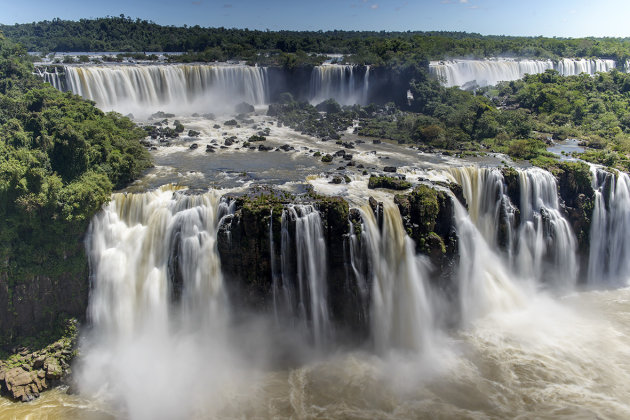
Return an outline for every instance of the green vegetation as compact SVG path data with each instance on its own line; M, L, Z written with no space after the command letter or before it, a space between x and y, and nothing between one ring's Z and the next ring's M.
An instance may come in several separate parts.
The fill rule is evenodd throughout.
M13 288L37 276L79 275L85 271L86 263L82 248L81 239L92 217L109 198L113 188L120 188L139 176L150 164L148 153L138 142L146 135L127 118L115 113L104 114L91 103L69 93L62 93L45 84L35 76L25 50L6 40L0 35L0 256L2 263L0 274L6 275L9 289L9 306L11 306ZM41 313L55 312L39 307ZM2 310L12 311L11 307Z
M263 31L243 29L162 26L146 20L122 16L70 21L57 19L26 24L0 25L0 29L10 38L25 45L29 51L47 52L56 51L73 51L184 52L177 60L182 62L199 61L224 61L230 59L246 60L253 63L281 65L290 68L300 65L320 64L324 57L317 54L335 53L347 55L346 61L358 64L385 65L400 67L423 65L428 61L460 56L481 57L509 55L534 58L593 57L613 58L622 63L630 56L630 40L626 38L592 38L572 39L533 37L487 36L461 32L434 32L304 31Z
M445 204L450 201L445 193L423 184L416 187L410 194L398 194L394 196L394 201L399 208L402 216L407 221L408 229L408 234L415 240L418 251L431 255L435 258L446 253L448 239L445 235L441 236L437 231L442 230L442 227L438 225L440 213L445 208Z
M580 155L582 159L627 171L630 167L630 75L615 70L592 77L587 75L564 77L552 70L542 74L528 76L522 80L502 83L492 89L483 89L474 93L453 88L445 88L431 78L413 80L409 87L415 99L407 106L401 107L393 103L363 106L341 106L331 99L315 106L294 101L289 95L283 96L282 103L270 105L268 115L277 117L280 122L304 133L324 139L339 139L355 120L360 121L357 133L363 136L414 144L426 150L438 149L455 150L463 154L492 151L507 154L516 160L528 160L537 166L552 167L557 163L556 156L546 150L551 139L579 138L588 149Z
M548 71L543 74L527 76L524 80L503 83L499 85L495 102L501 106L516 107L527 112L532 128L538 132L549 133L556 139L577 138L584 140L585 145L591 147L579 158L628 171L630 167L628 156L630 152L630 75L614 70L609 73L601 73L594 77L586 75L562 77L555 71Z
M372 189L377 188L384 188L396 190L404 190L411 187L411 185L408 181L401 179L392 177L382 176L370 176L368 184L368 188Z

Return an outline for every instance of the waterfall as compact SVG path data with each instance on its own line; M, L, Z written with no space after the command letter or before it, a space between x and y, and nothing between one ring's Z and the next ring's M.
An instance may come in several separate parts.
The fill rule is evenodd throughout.
M283 212L281 222L281 269L279 275L273 277L273 292L274 313L288 315L294 318L299 324L312 333L314 343L317 348L324 348L332 336L332 331L328 305L326 258L326 246L320 214L312 205L301 205L293 204L287 206ZM271 241L274 236L270 230ZM273 253L273 243L271 247Z
M595 193L594 198L594 206L590 232L590 243L589 264L587 281L590 286L626 284L630 276L630 238L628 234L630 230L630 177L626 174L620 172L613 174L591 165L592 185Z
M577 240L567 220L561 212L556 181L552 174L539 168L522 169L517 170L519 195L510 199L503 175L499 169L471 167L449 169L448 174L453 180L462 186L465 199L468 204L470 218L488 245L493 249L503 249L507 254L508 265L514 276L531 280L565 290L572 288L577 281L578 265L576 254Z
M369 83L370 69L370 65L367 65L366 68L363 81L363 98L362 96L361 104L367 104L369 101Z
M63 91L67 90L64 77L62 78L63 73L60 75L58 66L54 66L52 72L47 71L47 69L43 68L36 68L36 72L38 76L42 78L45 82L49 83L58 90Z
M517 272L526 277L534 278L567 290L573 288L577 280L578 264L576 256L577 240L568 222L561 212L560 208L556 181L552 174L538 167L519 171L519 185L521 192L521 224L519 236L519 247L516 264Z
M90 265L93 292L89 312L94 327L116 337L128 337L144 327L145 322L167 325L177 309L172 305L177 299L187 322L215 323L226 315L228 304L224 293L218 255L216 251L216 227L220 207L225 206L213 192L202 195L187 195L170 187L164 187L158 190L141 194L114 194L109 204L92 221L87 238L87 249Z
M458 236L459 262L457 280L461 320L464 325L469 324L476 319L485 315L499 311L506 311L525 306L526 296L521 285L515 281L515 277L498 254L487 242L464 208L455 197L451 197L455 207L454 220Z
M100 108L124 113L128 112L145 113L159 110L192 111L223 110L225 106L233 106L242 101L255 105L262 105L268 102L268 81L267 68L237 65L118 65L96 66L65 66L66 81L69 90L86 98L95 101Z
M369 80L369 66L367 67L362 81L358 80L356 66L350 65L326 64L320 66L316 66L312 69L310 84L310 102L316 104L331 98L342 105L365 104L368 98Z
M416 255L413 240L406 235L398 208L392 204L386 204L383 209L383 218L382 229L379 229L377 221L369 205L359 210L362 218L361 238L360 242L364 252L356 248L352 254L352 266L360 285L367 288L371 284L371 304L370 315L372 335L377 352L383 353L391 349L402 349L410 351L420 351L430 345L435 328L427 280L428 263L425 257Z
M617 66L614 60L606 59L570 59L564 58L557 62L554 68L563 76L569 76L578 75L584 73L592 75L598 72L608 72Z
M92 324L91 332L84 337L83 356L78 367L77 379L83 391L92 394L104 393L131 418L187 418L206 392L219 392L233 377L228 365L233 364L233 352L226 351L229 305L223 284L216 244L216 231L220 216L228 211L228 204L221 201L215 192L192 196L173 187L167 186L154 191L138 194L117 193L92 221L85 241L90 267L91 293L88 314ZM182 400L192 401L190 406L182 408Z
M487 60L452 60L436 62L431 62L429 69L433 73L448 87L459 86L464 87L468 84L474 82L480 86L495 85L501 81L519 80L526 74L533 74L542 73L549 69L554 69L554 63L550 60L520 60L498 59L489 59Z
M429 69L446 87L459 86L465 88L475 85L482 86L495 85L499 82L517 80L522 78L527 74L539 74L551 69L558 71L563 76L570 76L584 73L592 75L598 72L607 72L615 68L616 64L614 60L602 59L575 59L565 58L555 62L551 60L507 59L492 58L481 60L469 60L465 59L437 61L430 62Z

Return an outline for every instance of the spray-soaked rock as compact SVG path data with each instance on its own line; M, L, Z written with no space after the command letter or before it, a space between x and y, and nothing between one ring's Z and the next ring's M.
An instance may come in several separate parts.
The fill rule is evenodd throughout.
M32 352L25 348L21 348L6 360L0 362L0 393L8 396L13 399L24 402L29 401L39 396L41 392L56 384L70 373L70 364L75 355L76 335L76 328L75 321L70 321L66 329L66 336L42 349Z

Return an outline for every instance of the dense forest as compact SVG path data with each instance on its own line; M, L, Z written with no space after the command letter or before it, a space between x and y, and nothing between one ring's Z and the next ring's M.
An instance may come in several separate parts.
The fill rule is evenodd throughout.
M0 29L7 37L24 45L29 51L46 52L114 51L127 52L179 52L190 53L183 59L205 61L236 59L259 63L284 65L299 62L312 62L311 54L344 53L347 61L358 64L385 65L399 65L455 57L513 56L539 58L580 57L594 57L611 58L623 63L630 55L630 38L593 38L571 39L534 37L488 36L459 32L386 32L328 31L309 32L297 31L265 31L242 29L162 26L146 20L122 16L70 21L57 19L26 24L0 25Z
M0 33L0 281L7 281L9 308L2 308L0 316L9 325L2 325L0 345L11 341L15 332L4 315L12 312L12 299L19 299L14 292L18 288L27 289L34 286L28 283L41 276L51 278L63 274L84 272L87 263L82 248L81 239L92 217L109 198L113 189L122 187L138 176L150 163L149 154L138 142L145 134L127 118L115 113L104 114L90 102L70 93L59 92L33 75L33 69L25 49L7 40ZM53 317L60 313L49 308L38 308L40 318Z

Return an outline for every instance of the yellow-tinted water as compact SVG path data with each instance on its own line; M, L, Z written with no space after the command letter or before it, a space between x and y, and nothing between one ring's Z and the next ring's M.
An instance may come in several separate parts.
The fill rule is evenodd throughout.
M439 418L502 419L506 418L625 419L630 417L630 289L579 293L560 302L542 296L525 309L484 318L465 331L437 340L435 348L422 355L396 354L380 357L362 353L344 353L294 369L270 372L252 372L245 385L225 383L203 401L181 401L183 418L333 418L344 419L401 418ZM22 404L0 399L0 419L116 419L115 411L92 399L65 394L64 389L54 389L31 403ZM121 407L118 416L124 418Z

